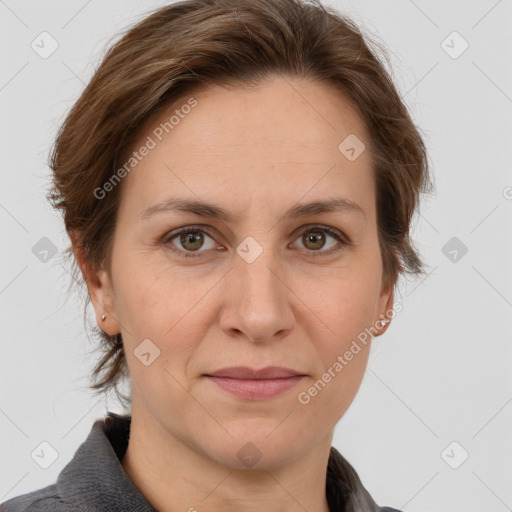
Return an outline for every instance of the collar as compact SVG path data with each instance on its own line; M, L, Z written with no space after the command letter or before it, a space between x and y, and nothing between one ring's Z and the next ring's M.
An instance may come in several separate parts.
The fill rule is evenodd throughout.
M67 503L73 504L79 510L120 512L127 511L156 512L132 481L124 470L121 463L128 445L131 417L127 415L123 416L110 412L103 418L95 421L87 438L79 447L72 459L59 475L57 481L57 489L62 499Z

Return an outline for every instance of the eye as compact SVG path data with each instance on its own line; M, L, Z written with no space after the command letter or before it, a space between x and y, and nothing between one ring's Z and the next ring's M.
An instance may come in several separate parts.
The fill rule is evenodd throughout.
M185 257L195 257L200 256L193 253L204 252L199 250L205 244L205 235L211 242L206 247L206 249L212 249L216 247L216 245L212 238L202 229L194 228L193 226L189 226L174 232L169 237L165 237L163 241L164 244L170 244L169 248L174 251Z
M187 257L200 257L202 252L209 249L215 249L222 250L223 246L218 246L213 239L204 229L192 226L187 226L171 233L163 238L162 243L180 256ZM312 226L302 232L301 236L295 240L300 240L309 256L328 256L336 253L352 243L342 233L327 226ZM328 250L323 250L326 246L326 241L329 237L335 241L328 246Z
M327 226L312 226L305 230L298 239L313 257L322 256L328 256L336 253L342 250L346 246L350 245L350 241L344 237L342 233ZM328 246L328 250L320 250L326 247L326 241L329 236L336 241Z

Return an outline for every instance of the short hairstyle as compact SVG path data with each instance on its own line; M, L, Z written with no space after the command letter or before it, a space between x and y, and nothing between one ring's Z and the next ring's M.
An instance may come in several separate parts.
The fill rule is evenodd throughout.
M398 93L379 53L390 63L383 46L362 33L352 20L316 0L182 0L151 11L144 19L129 29L108 49L95 73L61 125L50 154L52 187L47 197L53 207L62 210L67 234L82 253L89 268L110 270L112 243L122 184L112 187L105 199L98 198L96 191L112 178L148 120L196 89L212 84L256 86L272 75L301 78L331 85L338 89L362 117L370 137L369 148L376 187L376 207L384 286L395 286L400 274L424 275L424 264L414 248L409 233L412 217L418 205L420 192L429 192L432 186L425 144ZM131 397L120 396L118 386L127 369L121 335L110 336L94 325L103 355L92 372L96 382L89 387L99 394L113 388L120 399L131 401ZM72 275L79 284L84 284L71 244L63 254L71 260ZM87 294L84 315L91 300Z

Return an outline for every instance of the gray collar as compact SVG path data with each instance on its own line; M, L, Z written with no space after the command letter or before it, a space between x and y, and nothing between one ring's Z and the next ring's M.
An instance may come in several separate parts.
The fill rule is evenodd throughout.
M73 505L77 510L121 512L131 511L144 512L156 512L128 476L121 464L128 445L131 416L123 416L110 412L103 418L95 421L87 438L78 448L73 458L64 468L59 475L57 481L57 489L60 496L65 502Z

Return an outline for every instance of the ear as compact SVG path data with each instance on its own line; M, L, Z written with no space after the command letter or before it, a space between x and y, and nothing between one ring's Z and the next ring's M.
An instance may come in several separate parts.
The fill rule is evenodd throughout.
M116 320L117 316L115 310L115 306L110 279L106 270L94 270L85 259L82 249L73 244L73 250L78 264L84 276L92 303L95 310L96 320L99 327L106 333L112 336L120 332L120 326ZM104 314L106 320L101 320Z
M386 331L390 324L392 318L389 313L394 310L394 287L392 283L387 286L383 286L378 302L378 316L375 320L375 324L378 330L377 336L382 335Z

